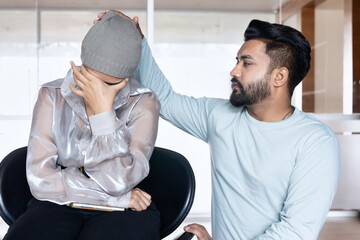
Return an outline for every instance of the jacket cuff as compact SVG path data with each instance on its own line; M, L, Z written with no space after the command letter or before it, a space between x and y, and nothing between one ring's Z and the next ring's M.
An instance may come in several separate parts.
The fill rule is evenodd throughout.
M99 114L93 115L89 117L89 120L92 132L93 135L98 136L106 135L110 134L114 132L123 124L116 116L115 110L110 110Z
M129 208L129 205L131 197L131 191L128 192L120 197L116 197L112 196L109 198L108 205L110 206L126 208Z

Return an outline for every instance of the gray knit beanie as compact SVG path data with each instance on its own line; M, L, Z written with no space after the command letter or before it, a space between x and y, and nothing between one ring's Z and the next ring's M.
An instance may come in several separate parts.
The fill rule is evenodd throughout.
M102 19L90 28L82 42L81 53L81 58L83 65L97 71L119 78L127 78L132 76L138 65L140 60L141 54L142 40L137 29L131 20L120 16L116 13L111 11L106 13Z

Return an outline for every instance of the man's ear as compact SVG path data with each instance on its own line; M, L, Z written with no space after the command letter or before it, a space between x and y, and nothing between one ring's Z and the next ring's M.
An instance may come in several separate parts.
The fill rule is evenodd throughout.
M289 74L289 72L287 68L286 67L282 67L273 70L273 84L276 88L284 86L288 80Z

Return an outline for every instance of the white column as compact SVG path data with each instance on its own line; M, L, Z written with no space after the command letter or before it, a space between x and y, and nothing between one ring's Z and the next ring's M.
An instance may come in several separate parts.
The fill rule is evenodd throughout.
M353 50L352 45L353 47L352 36L352 0L346 0L344 3L344 12L347 14L344 14L344 39L343 54L344 52L343 59L343 114L353 114L353 104L353 53L352 55Z
M279 0L279 24L283 24L282 15L282 7L283 3L282 5L282 0Z
M154 0L147 0L147 41L151 49L153 47L154 41Z

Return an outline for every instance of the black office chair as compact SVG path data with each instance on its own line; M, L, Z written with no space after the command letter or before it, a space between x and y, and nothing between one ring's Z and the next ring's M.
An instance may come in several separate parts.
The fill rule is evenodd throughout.
M180 154L173 151L157 147L155 147L153 154L150 160L150 174L137 186L150 194L158 209L161 215L161 238L164 238L174 231L183 221L189 212L193 203L195 191L195 178L191 166L185 157ZM25 211L28 201L32 198L26 178L26 159L27 147L23 147L15 150L6 156L0 164L0 215L9 226ZM185 232L179 239L184 240L192 239L193 235Z

